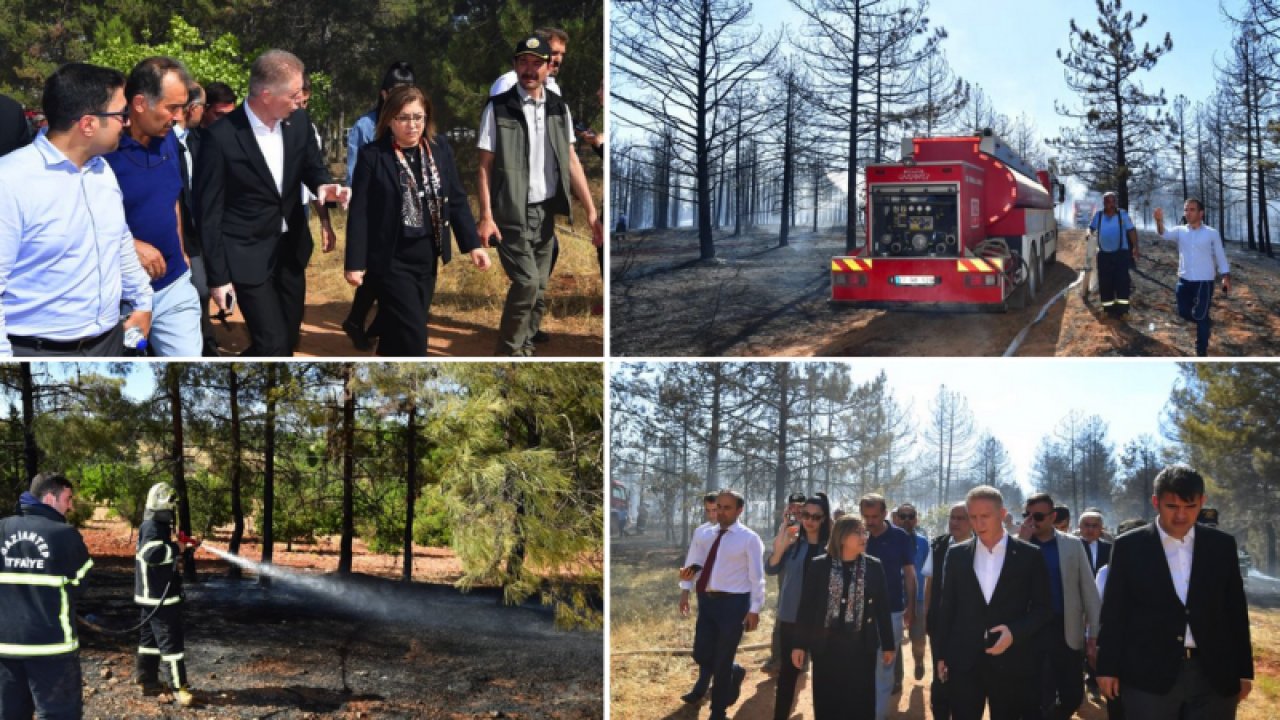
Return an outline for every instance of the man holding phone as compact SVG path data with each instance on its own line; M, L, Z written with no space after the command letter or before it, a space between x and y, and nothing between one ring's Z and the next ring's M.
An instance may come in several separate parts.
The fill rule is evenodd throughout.
M991 720L1015 720L1038 711L1042 652L1037 637L1051 614L1049 575L1039 548L1007 534L1002 523L1007 514L1000 491L990 486L979 486L968 492L965 503L975 538L951 546L945 557L940 602L933 622L937 679L946 684L954 720L979 720L989 703Z

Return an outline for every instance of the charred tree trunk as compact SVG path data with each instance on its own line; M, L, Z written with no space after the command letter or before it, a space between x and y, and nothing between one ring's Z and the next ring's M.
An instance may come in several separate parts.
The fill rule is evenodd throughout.
M233 527L228 549L232 555L239 555L245 527L241 497L242 487L242 432L239 401L239 379L236 363L227 363L230 411L230 427L232 459L231 476L231 508ZM238 580L241 576L241 567L234 563L229 563L229 577Z
M777 433L778 438L776 459L775 482L775 509L779 509L785 506L788 489L789 475L789 469L787 464L788 438L790 391L790 365L786 363L780 363L776 365L778 372L779 403Z
M789 72L786 79L785 100L783 150L783 193L779 240L779 246L787 246L789 242L789 233L791 225L795 159L794 144L794 120L796 88L793 74Z
M178 497L178 526L180 531L190 536L192 531L188 490L185 477L184 435L182 413L181 384L182 367L172 363L166 367L166 391L170 405L172 438L171 456L173 485ZM183 579L194 583L197 579L194 555L194 548L187 548L183 553Z
M354 443L355 405L353 384L354 380L354 363L343 363L343 417L342 422L343 484L342 524L339 561L337 570L339 575L348 575L352 572L354 528Z
M26 476L19 485L25 486L30 484L33 479L39 472L41 456L34 432L35 410L35 386L29 361L20 363L21 376L22 429L24 465Z
M264 427L263 517L261 562L265 565L272 564L274 537L273 525L274 507L274 465L277 401L279 374L279 363L268 363L265 388L266 412ZM259 577L259 585L270 586L270 578L262 573Z
M406 462L406 508L404 542L404 564L402 578L405 582L411 582L413 577L413 548L415 509L418 490L417 473L418 466L417 435L417 419L418 407L411 393L408 400L407 418L405 430Z

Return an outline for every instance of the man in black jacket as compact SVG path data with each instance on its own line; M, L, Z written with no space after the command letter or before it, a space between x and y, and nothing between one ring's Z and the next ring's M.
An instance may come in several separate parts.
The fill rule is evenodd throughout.
M941 590L945 567L944 562L949 547L972 539L972 529L965 503L959 501L950 508L948 520L948 533L936 537L931 543L930 564L925 570L926 633L929 638L931 653L935 668L942 658L935 638L936 618L942 595ZM931 685L931 707L935 720L949 720L951 716L951 706L948 698L947 687L935 673Z
M29 493L22 493L16 515L0 520L0 550L4 566L0 576L0 607L5 608L5 620L0 625L0 718L29 718L38 711L40 718L79 720L83 710L81 670L75 621L75 605L81 590L81 582L93 563L78 530L66 522L65 516L72 508L73 489L70 481L60 474L42 473L33 478Z
M1157 522L1124 534L1115 541L1104 593L1097 674L1099 687L1108 698L1120 697L1128 720L1161 720L1178 717L1202 720L1235 718L1237 705L1249 695L1254 674L1247 606L1234 537L1195 521L1204 501L1204 478L1184 464L1166 467L1156 477L1152 502L1157 512Z
M5 95L0 94L0 156L26 145L32 140L31 128L22 106L15 100Z
M202 143L195 184L210 293L218 307L229 311L232 303L239 302L249 330L251 343L246 356L290 356L298 341L305 303L305 271L313 249L309 231L305 232L299 187L304 184L323 202L350 202L350 189L332 184L307 113L300 108L304 67L299 58L283 50L269 50L253 62L250 74L250 94L246 102L209 128Z
M143 522L139 529L135 568L135 603L140 605L142 622L134 682L142 686L144 696L160 693L159 670L162 661L168 667L173 689L173 698L181 706L189 706L195 702L187 681L181 604L184 596L178 563L185 548L195 546L180 533L176 543L172 538L176 507L176 493L164 482L153 485L148 494Z
M1037 637L1051 615L1050 585L1046 565L1037 547L1007 534L1002 523L1007 512L998 489L981 485L967 493L966 506L976 538L952 546L946 554L941 600L934 626L936 673L946 685L955 720L979 720L989 702L991 720L1016 720L1039 709L1039 671L1043 661Z

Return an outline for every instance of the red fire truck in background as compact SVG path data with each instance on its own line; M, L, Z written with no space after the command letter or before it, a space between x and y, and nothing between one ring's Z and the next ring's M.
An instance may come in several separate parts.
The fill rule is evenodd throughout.
M831 258L831 301L842 303L1007 309L1037 297L1047 265L1056 260L1058 228L1054 213L1055 194L1061 203L1064 189L1046 170L1036 171L988 130L977 136L904 139L901 163L870 165L866 171L866 240L853 255Z
M612 481L611 485L610 508L610 530L612 534L622 534L626 532L629 520L629 492L625 484L619 481Z

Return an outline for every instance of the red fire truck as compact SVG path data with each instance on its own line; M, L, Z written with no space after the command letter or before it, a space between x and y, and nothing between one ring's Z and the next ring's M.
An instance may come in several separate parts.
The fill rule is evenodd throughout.
M870 165L866 171L866 240L852 255L833 257L831 263L831 301L882 306L917 305L964 308L1006 309L1037 297L1047 264L1056 260L1058 227L1054 214L1054 189L1061 203L1063 188L1046 170L1035 171L988 129L979 136L904 139L901 163Z
M616 480L611 482L610 513L610 529L612 534L626 534L629 518L629 492L625 484Z

